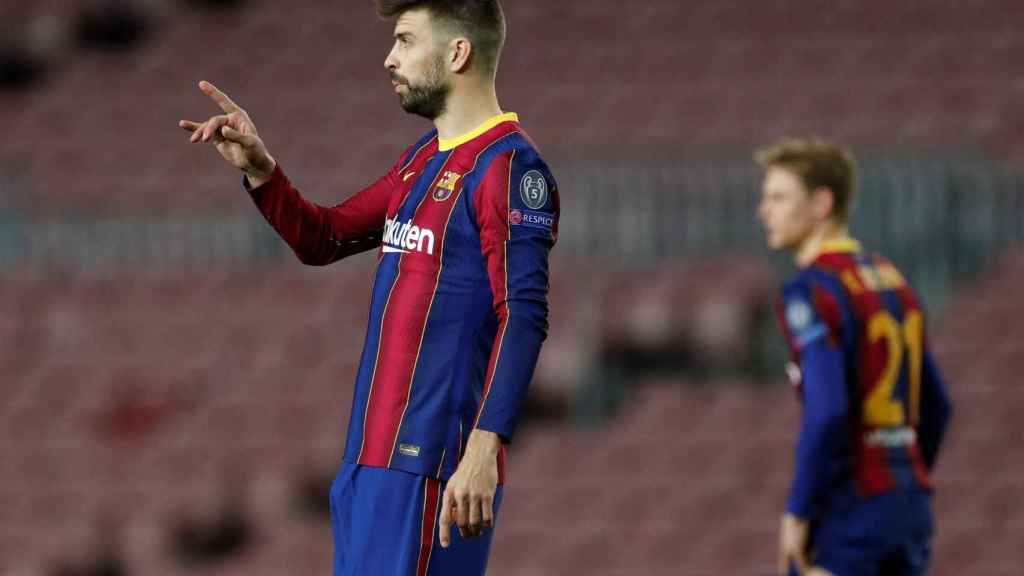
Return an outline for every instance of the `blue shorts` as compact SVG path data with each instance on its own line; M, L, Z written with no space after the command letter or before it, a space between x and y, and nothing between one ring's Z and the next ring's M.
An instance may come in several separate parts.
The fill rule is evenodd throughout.
M345 462L334 480L330 492L331 517L334 540L334 576L484 576L494 528L474 539L462 540L456 526L452 527L451 543L447 549L440 547L438 536L438 522L441 500L446 483L427 477L396 470L363 466ZM503 492L502 486L498 486L494 501L495 524Z
M811 543L813 564L828 571L835 576L922 576L926 573L931 554L931 539L933 528L930 494L922 492L895 492L864 499L847 490L833 498L826 513L812 525Z

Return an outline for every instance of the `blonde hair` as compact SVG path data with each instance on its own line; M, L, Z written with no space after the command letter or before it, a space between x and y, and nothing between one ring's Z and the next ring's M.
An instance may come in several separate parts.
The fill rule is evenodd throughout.
M833 193L833 218L846 223L856 188L856 164L853 155L848 148L818 138L785 138L757 151L754 156L757 163L765 169L773 167L783 168L796 174L810 191L820 188L827 188Z

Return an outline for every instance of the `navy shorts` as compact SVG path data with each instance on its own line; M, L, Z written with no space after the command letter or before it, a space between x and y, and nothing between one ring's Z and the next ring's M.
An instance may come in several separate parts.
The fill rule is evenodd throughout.
M813 565L826 570L835 576L922 576L926 573L931 554L931 539L933 528L930 495L923 492L896 492L865 499L848 492L834 497L826 514L812 524L811 543Z
M439 543L438 528L441 500L446 483L435 479L402 471L364 466L344 462L330 489L331 518L334 541L334 576L484 576L494 528L476 538L463 540L453 525L450 547L442 548ZM503 491L502 486L498 486L494 501L495 525Z

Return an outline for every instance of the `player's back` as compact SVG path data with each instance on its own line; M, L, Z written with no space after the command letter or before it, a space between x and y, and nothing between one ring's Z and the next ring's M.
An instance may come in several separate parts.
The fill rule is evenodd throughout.
M827 324L830 336L843 352L849 408L848 467L857 491L864 497L900 490L931 490L928 460L922 449L919 432L922 410L932 410L931 406L922 405L922 380L937 376L930 361L926 362L924 315L917 296L904 277L891 262L879 256L863 253L855 242L847 241L822 252L812 265L801 272L794 282L810 292L815 310Z
M812 264L806 267L784 288L783 326L797 365L812 370L800 384L800 394L805 403L798 471L788 507L814 520L815 563L835 574L921 574L927 566L933 527L930 474L952 409L939 372L927 348L923 312L918 298L896 266L880 256L865 254L852 238L826 243ZM842 425L834 428L819 424L840 413ZM820 444L822 430L836 431ZM814 439L807 446L825 446L821 450L804 446L807 438Z

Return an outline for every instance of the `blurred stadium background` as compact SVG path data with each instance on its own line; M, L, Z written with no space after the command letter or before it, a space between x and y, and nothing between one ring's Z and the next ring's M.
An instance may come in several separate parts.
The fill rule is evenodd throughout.
M864 170L853 231L908 272L931 307L930 336L957 403L956 420L937 475L938 534L932 575L1010 576L1024 573L1024 389L1024 298L1024 224L1024 3L1013 0L572 1L507 0L510 37L498 80L502 105L519 113L560 179L564 213L553 265L550 333L510 462L510 480L489 573L496 576L769 574L774 566L777 524L790 474L798 408L782 371L783 352L771 310L774 292L790 265L765 253L753 213L759 188L751 150L783 134L815 134L852 143ZM355 367L363 334L374 257L364 256L324 269L303 268L262 221L231 172L211 150L189 145L175 122L216 113L194 84L204 78L218 84L249 110L274 154L310 198L332 204L380 174L427 125L400 112L383 72L391 25L376 19L370 0L0 0L0 574L24 576L328 574L330 553L326 490L341 456Z

